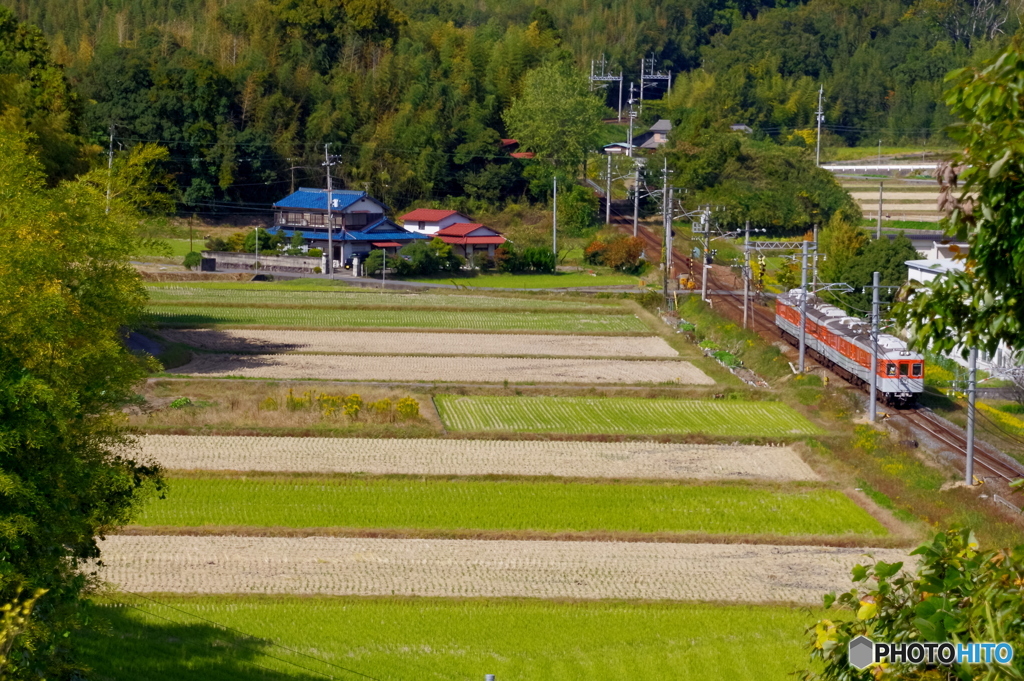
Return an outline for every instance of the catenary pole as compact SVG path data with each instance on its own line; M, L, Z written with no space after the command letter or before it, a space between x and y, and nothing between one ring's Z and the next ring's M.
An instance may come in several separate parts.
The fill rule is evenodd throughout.
M878 345L880 306L879 292L880 288L880 273L874 271L872 281L871 349L871 354L869 404L869 421L875 422L877 415L877 385L878 363Z
M708 233L709 227L708 214L706 210L701 216L702 225L704 232L704 239L703 250L701 254L702 284L702 301L708 301L707 293L708 287L708 271L710 267L707 262L709 254L710 241Z
M620 71L619 86L618 109L618 116L617 121L621 122L622 109L623 89L623 85L624 75L622 71Z
M977 387L977 366L978 352L977 348L972 348L969 353L968 382L968 402L967 435L965 481L967 485L973 486L973 477L975 442L976 399Z
M612 199L611 194L612 179L611 170L612 157L608 153L607 158L606 196L605 224L610 224L610 204Z
M802 243L801 292L800 324L799 345L799 373L803 375L805 368L806 342L806 312L808 293L807 279L808 257L808 243L805 239Z
M747 330L748 324L749 295L750 273L749 237L750 235L750 222L748 219L745 224L744 257L744 267L743 271L744 285L743 328Z

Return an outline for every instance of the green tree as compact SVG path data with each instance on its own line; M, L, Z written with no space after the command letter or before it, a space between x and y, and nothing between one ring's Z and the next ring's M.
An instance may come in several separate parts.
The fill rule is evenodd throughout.
M868 240L868 236L865 230L841 213L836 213L822 230L819 236L819 244L822 257L819 266L821 280L825 282L843 282L844 270L848 263L858 255Z
M532 70L523 77L522 92L505 112L504 119L510 134L519 141L523 149L535 152L538 158L547 160L555 165L574 169L582 165L586 153L596 147L605 106L590 90L587 79L569 61L551 61Z
M940 665L891 664L885 668L872 667L860 672L848 664L848 643L861 634L880 642L1008 642L1018 651L1024 646L1024 624L1020 618L1024 608L1020 579L1024 571L1024 545L1011 549L981 551L970 530L948 530L910 553L919 560L913 573L902 570L904 564L879 561L870 566L857 565L852 572L855 588L838 596L831 594L824 596L824 607L855 613L821 620L808 630L810 659L823 667L819 672L803 672L804 681L870 681L881 677L911 681L933 679L987 680L1024 678L1024 657L1016 654L1010 666L993 663Z
M598 219L599 201L592 191L582 186L573 184L569 186L569 190L561 193L558 199L558 223L559 231L570 237L578 237L585 236L598 226Z
M374 249L368 254L364 263L364 272L366 276L374 276L379 275L384 268L385 264L385 252L380 249Z
M80 598L89 581L81 569L83 561L99 557L97 538L127 522L159 477L158 469L133 459L133 442L117 414L154 364L127 351L122 334L141 321L147 296L137 274L127 261L135 246L136 225L119 208L105 214L105 195L88 182L65 183L54 189L45 188L45 172L24 137L0 131L0 229L5 235L0 247L0 391L0 603L14 601L24 590L46 589L35 607L33 621L14 645L19 665L12 678L69 678L75 675L74 630L81 625Z
M901 234L894 239L884 238L867 242L853 257L839 263L835 263L830 273L837 277L834 281L847 283L859 290L857 292L837 294L836 301L853 315L862 317L869 313L871 306L872 294L866 287L871 285L874 271L880 272L880 285L890 287L900 287L907 283L907 260L917 259L918 255L912 243L905 235ZM880 290L880 299L888 304L896 297L896 289Z
M1019 39L1015 39L1006 51L981 66L950 73L947 104L964 122L949 132L964 150L956 160L964 170L958 177L954 167L946 167L941 176L944 186L939 205L949 212L949 232L958 239L967 239L970 247L963 272L953 272L918 290L909 302L897 308L898 319L908 327L916 345L948 352L959 346L965 354L973 347L994 354L1001 342L1015 349L1024 347L1024 235L1024 127L1021 123L1024 94L1024 50Z
M34 26L19 22L8 8L0 6L0 128L30 133L25 139L42 163L49 183L71 178L88 168L89 155L97 149L88 147L80 135L81 100L71 87L61 66L53 61L49 48L40 30Z

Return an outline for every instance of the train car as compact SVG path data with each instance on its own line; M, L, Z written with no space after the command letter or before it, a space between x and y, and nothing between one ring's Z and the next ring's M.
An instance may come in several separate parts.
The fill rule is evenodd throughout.
M776 323L783 338L798 347L802 296L807 295L805 344L807 353L817 361L856 386L865 388L869 387L871 358L871 324L866 320L849 316L839 308L825 303L815 295L796 289L779 296L776 301ZM876 388L881 402L894 407L913 405L924 388L924 360L922 355L909 351L905 342L893 335L879 334Z

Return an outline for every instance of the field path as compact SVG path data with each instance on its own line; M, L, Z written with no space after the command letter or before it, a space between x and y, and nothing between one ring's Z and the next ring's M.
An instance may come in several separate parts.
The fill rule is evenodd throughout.
M181 342L200 349L225 352L256 352L260 353L305 352L350 354L424 354L457 355L597 357L677 357L679 353L660 337L630 337L574 335L429 333L425 332L279 330L261 329L167 329L160 332L170 342Z
M305 538L152 536L111 536L100 543L104 563L99 576L130 592L312 594L323 595L579 598L584 599L664 599L699 601L820 603L825 592L850 588L850 568L866 561L865 550L798 546L416 539ZM906 560L906 553L898 549L869 550L875 558L891 561Z
M202 377L235 377L277 379L336 379L376 381L396 381L514 383L673 383L697 385L714 385L715 381L689 362L678 360L619 360L436 356L432 357L409 357L293 354L267 355L204 354L196 356L191 362L168 373Z
M510 441L419 439L315 438L162 435L142 436L142 453L170 469L436 475L506 475L580 477L693 479L746 479L818 481L820 477L789 447L771 447L747 445L707 445L634 442Z

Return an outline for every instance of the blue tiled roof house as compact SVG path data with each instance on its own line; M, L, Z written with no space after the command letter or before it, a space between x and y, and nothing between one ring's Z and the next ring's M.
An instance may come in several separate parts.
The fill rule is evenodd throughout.
M380 248L392 252L412 241L431 238L426 235L409 232L386 217L387 206L362 191L332 190L330 194L331 206L331 239L335 261L341 264L356 256L362 260L369 251ZM326 189L302 188L273 204L276 211L273 227L267 231L281 234L288 241L297 232L301 234L308 247L320 248L327 252L328 244L328 193Z

